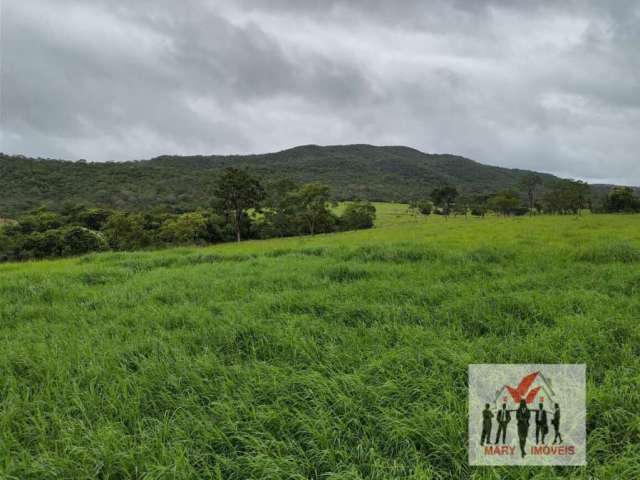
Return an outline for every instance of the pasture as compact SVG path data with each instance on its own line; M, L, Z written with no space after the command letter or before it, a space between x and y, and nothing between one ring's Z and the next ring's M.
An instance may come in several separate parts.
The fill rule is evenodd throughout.
M99 254L63 260L0 265L0 477L20 479L72 478L367 479L465 479L640 478L640 216L589 215L510 218L413 218L400 205L379 205L379 227L367 231L149 252ZM472 363L529 363L587 363L588 466L584 468L470 468L467 463L467 364Z

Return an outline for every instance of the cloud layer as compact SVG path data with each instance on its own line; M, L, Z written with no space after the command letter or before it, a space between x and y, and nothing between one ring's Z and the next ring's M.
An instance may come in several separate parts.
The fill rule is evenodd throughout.
M640 7L637 1L575 1L427 0L307 0L136 0L32 0L1 3L0 151L37 156L105 161L145 158L161 154L250 153L272 151L306 143L329 144L353 143L402 144L430 152L456 153L490 164L539 170L591 180L640 185Z

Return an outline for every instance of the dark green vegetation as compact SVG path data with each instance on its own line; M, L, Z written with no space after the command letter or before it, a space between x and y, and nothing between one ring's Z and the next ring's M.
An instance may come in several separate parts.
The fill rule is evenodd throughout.
M0 262L70 256L107 250L125 251L164 247L172 245L201 245L253 238L283 237L371 228L376 215L375 206L365 202L351 202L340 216L331 210L329 187L318 183L311 183L300 186L291 181L282 181L265 189L259 180L243 170L228 167L216 180L211 209L177 214L158 211L150 211L137 213L109 210L66 203L57 213L42 208L21 216L15 221L0 224Z
M0 155L0 216L13 218L22 213L46 205L54 210L66 202L130 211L138 211L158 208L180 213L209 207L213 188L213 178L225 167L248 167L265 183L282 178L290 178L300 183L320 182L331 186L333 200L407 201L425 198L435 188L445 185L455 186L463 194L488 194L506 190L520 189L519 185L529 172L483 165L459 156L426 154L407 147L376 147L368 145L327 146L303 146L271 154L244 156L202 156L188 157L166 156L147 161L110 163L62 162L54 160L30 159ZM550 175L540 174L541 181L545 185L558 179ZM608 189L603 187L594 191L598 199L605 196Z
M508 190L487 194L463 194L455 187L448 185L433 189L429 200L422 199L411 202L409 208L415 213L426 215L437 213L448 217L452 214L457 215L471 215L483 217L489 212L499 215L510 216L532 215L541 213L554 214L569 214L578 215L587 208L594 212L603 213L634 212L618 208L609 208L611 198L616 196L619 190L634 192L630 189L614 188L608 196L594 208L591 186L584 182L566 179L549 182L544 191L541 191L542 183L541 177L536 174L527 174L519 184L521 191L513 190ZM632 193L631 198L640 201ZM526 201L523 197L522 192L526 193Z
M87 206L66 202L55 210L41 207L18 217L17 221L5 221L0 224L0 261L25 260L69 256L104 250L137 250L174 245L207 244L254 238L282 237L371 228L375 217L375 207L367 202L351 201L341 217L332 212L331 187L319 182L312 182L301 185L290 179L276 179L265 184L247 169L227 167L215 176L205 176L211 184L202 184L203 191L211 191L211 196L195 211L184 212L164 206L133 212L108 210L101 207ZM591 187L583 181L565 180L551 180L545 185L542 175L528 172L518 180L517 189L482 194L470 193L450 184L444 184L431 190L428 201L424 196L409 203L409 210L415 215L470 215L483 217L488 213L507 216L546 213L579 215L584 209L602 213L640 212L640 200L631 188L615 187L595 205Z
M640 197L636 196L634 190L628 187L614 187L605 198L602 207L602 211L609 212L640 213Z
M377 209L385 227L354 232L142 253L107 253L66 260L0 265L0 477L26 479L82 478L455 479L640 479L640 216L605 215L463 218L430 217L418 220L390 207ZM468 363L587 363L588 468L468 468L467 463L467 367Z

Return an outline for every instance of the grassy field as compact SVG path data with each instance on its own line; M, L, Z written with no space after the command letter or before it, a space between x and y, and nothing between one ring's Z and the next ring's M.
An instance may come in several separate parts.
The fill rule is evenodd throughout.
M141 253L108 253L58 261L0 265L0 479L94 478L443 479L549 479L553 478L640 479L640 216L605 216L463 219L413 219L402 206L386 205L380 208L379 229L331 235ZM470 468L467 464L467 367L468 363L588 363L588 468Z

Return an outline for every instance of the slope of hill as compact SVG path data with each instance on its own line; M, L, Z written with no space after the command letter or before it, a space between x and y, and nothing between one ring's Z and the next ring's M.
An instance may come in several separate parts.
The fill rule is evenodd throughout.
M434 217L395 224L389 216L384 227L355 232L151 252L109 253L63 260L0 265L0 385L2 412L0 434L0 478L41 479L53 478L404 479L531 478L531 469L504 466L491 472L467 465L467 369L471 363L588 363L588 467L539 470L538 478L638 479L638 392L640 388L640 276L640 215L585 215L471 219ZM514 421L508 427L508 442L516 436Z
M405 201L426 196L434 187L450 183L467 192L488 193L515 187L526 171L484 165L466 158L452 155L428 154L406 147L380 147L368 145L324 146L308 145L268 154L240 156L164 156L145 161L96 163L75 162L0 155L0 216L9 217L44 204L54 207L66 201L70 201L130 210L157 207L179 209L193 209L208 205L211 194L211 184L217 172L228 165L248 167L266 180L286 176L299 181L322 181L330 185L337 200L358 198L376 201ZM554 180L554 175L542 174L546 182Z

